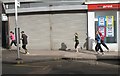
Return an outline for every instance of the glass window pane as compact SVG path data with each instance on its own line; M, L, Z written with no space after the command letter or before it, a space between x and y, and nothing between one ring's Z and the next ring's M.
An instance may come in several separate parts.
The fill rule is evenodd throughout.
M105 42L108 43L117 43L117 12L115 11L96 11L95 13L95 17L97 20L99 16L104 16L105 18L105 30L106 28L105 33L108 34L106 30L107 30L108 27L106 27L107 25L106 16L113 16L113 21L114 19L113 26L114 27L112 27L114 31L111 33L114 33L114 35L110 37L109 36L105 36ZM95 21L95 31L99 30L98 29L98 21Z

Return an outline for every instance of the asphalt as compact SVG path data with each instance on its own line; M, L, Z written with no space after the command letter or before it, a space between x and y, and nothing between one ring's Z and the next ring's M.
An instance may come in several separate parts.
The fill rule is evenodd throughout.
M2 63L16 64L17 62L17 64L26 63L31 63L43 61L58 60L64 59L67 60L118 60L120 59L120 55L119 52L113 51L105 52L105 54L103 55L101 54L97 55L95 51L83 50L78 51L80 52L76 52L73 50L61 51L63 50L32 50L34 49L29 50L29 53L31 54L26 54L22 53L25 51L23 50L19 50L21 51L20 53L20 57L18 57L17 52L18 54L17 50L13 50L3 49L2 52Z

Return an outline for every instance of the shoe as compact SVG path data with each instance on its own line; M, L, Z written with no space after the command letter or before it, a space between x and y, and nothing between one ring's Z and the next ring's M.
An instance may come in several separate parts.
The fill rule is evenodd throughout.
M97 55L101 53L97 52Z
M108 47L107 52L109 52L109 48Z
M76 53L79 53L79 51L76 51Z
M10 52L12 49L9 49Z
M109 49L106 51L109 52Z
M76 50L76 54L77 53L80 51Z
M102 52L102 56L103 55L106 53Z
M31 53L28 52L25 54L29 55Z

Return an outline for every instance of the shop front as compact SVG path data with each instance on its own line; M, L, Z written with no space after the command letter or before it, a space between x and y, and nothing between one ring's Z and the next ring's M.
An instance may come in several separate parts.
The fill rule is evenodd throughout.
M120 28L119 23L119 15L120 3L98 3L94 4L90 3L88 5L88 39L89 37L88 42L88 47L89 45L88 49L91 50L96 50L94 49L96 44L95 37L96 36L95 33L98 29L100 31L105 38L105 40L104 40L107 46L109 47L110 51L118 51L119 43L119 30L120 30L119 26ZM108 50L103 47L103 46L101 47L105 50Z

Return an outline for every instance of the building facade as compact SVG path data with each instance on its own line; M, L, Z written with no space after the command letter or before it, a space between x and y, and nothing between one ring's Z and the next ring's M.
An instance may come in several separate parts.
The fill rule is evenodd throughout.
M87 33L89 33L88 36L90 38L89 41L90 42L89 45L90 48L88 49L92 49L90 50L94 49L95 45L94 38L95 38L95 34L94 31L100 30L104 36L105 37L105 41L109 48L112 50L118 51L119 47L119 29L120 31L119 27L120 25L119 18L119 14L120 4L117 2L99 2L93 3L95 2L91 2L87 3L88 5L88 31L91 31ZM107 50L104 47L102 48L105 50ZM90 33L91 32L93 33Z
M52 1L46 0L42 1L38 0L21 0L20 2L20 6L18 9L18 25L20 29L20 31L24 30L27 35L29 40L28 49L55 50L60 49L63 45L62 46L63 42L67 47L67 49L74 49L74 33L76 33L76 31L79 35L80 47L82 49L94 50L95 42L95 33L97 29L98 24L98 16L110 16L114 17L114 35L112 31L112 35L115 36L110 38L108 37L105 41L112 51L118 51L119 43L119 26L120 28L119 21L119 10L115 8L113 8L110 10L96 10L94 7L92 11L89 7L91 5L90 2L90 1L85 2L85 0L61 0L50 0ZM8 20L6 21L8 24L8 32L11 31L15 31L15 27L14 4L14 0L6 0L4 1L3 1L6 14L8 18ZM116 3L119 7L119 1L116 1L115 5ZM5 37L10 37L9 36L9 33L7 33L8 36ZM111 1L106 4L112 3L110 3ZM105 23L107 23L106 21L105 19ZM107 30L107 34L109 33ZM104 35L106 36L109 36L108 35ZM103 4L105 2L104 0ZM9 42L9 38L6 39L8 39ZM94 2L96 1L91 1ZM106 34L106 30L105 33Z

